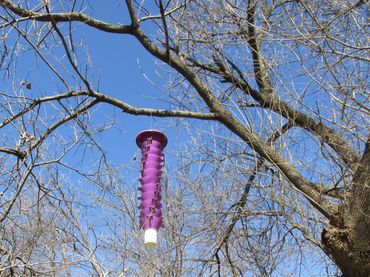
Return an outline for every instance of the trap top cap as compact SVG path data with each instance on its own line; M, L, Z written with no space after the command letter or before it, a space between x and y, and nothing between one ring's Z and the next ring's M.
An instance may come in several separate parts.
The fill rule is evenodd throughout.
M139 147L141 147L142 143L147 139L151 137L154 141L155 140L159 141L162 145L162 149L164 149L167 144L168 141L166 136L161 132L158 130L146 130L139 133L136 138L136 142Z

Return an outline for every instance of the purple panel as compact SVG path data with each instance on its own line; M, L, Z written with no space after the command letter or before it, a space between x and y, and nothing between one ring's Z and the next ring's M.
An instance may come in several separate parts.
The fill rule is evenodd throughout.
M143 163L143 169L153 168L154 169L161 170L162 166L161 162L159 162L155 160L149 160L149 159L144 162L146 163Z
M148 153L145 155L145 159L143 155L142 162L147 160L147 159L151 161L161 162L163 159L163 158L162 154L158 154L160 155L152 153Z
M162 225L162 219L161 217L157 217L153 216L154 217L147 216L149 217L145 218L142 217L140 221L141 221L141 225L142 225L144 229L148 229L151 228L156 229L158 230Z
M141 209L141 210L140 214L141 218L146 218L147 215L151 213L152 213L153 216L158 217L162 217L162 214L161 209L152 208L148 208L146 209Z
M142 177L139 179L141 183L141 184L154 183L160 183L161 176L152 175L148 175L150 176Z
M139 204L140 209L144 208L142 209L153 207L159 209L161 209L162 205L161 205L160 201L154 200L155 199L151 199L147 200L142 201L144 200L142 200L140 206Z
M146 147L145 145L145 152L158 155L162 153L162 148L160 147L155 146L151 145L154 141L152 141L150 145L149 143Z
M159 169L149 168L147 169L143 169L141 172L142 179L143 178L145 178L150 176L157 177L161 176L161 170Z
M163 149L162 143L158 141L154 140L150 141L152 142L146 141L144 141L141 145L141 147L144 147L149 146L150 148L155 147L161 150Z
M161 192L161 188L158 183L148 183L144 185L143 185L138 188L139 191L143 192L156 190L160 192Z
M148 200L152 200L155 202L150 201L146 200L146 198L142 196L139 196L138 199L142 201L140 207L142 209L148 209L150 208L161 209L162 205L161 204L161 199L162 199L161 195L156 196L153 194L147 194L146 197L150 197L150 199Z
M159 201L162 199L161 194L160 192L156 191L145 191L147 192L143 192L138 198L139 199L145 201L143 200L149 199Z

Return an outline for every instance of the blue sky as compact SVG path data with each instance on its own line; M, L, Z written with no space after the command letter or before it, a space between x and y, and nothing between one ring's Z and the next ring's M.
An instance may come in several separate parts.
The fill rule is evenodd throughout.
M157 86L162 86L163 89L167 89L162 85L167 82L169 77L165 72L159 72L159 67L155 64L157 60L145 50L136 39L127 35L118 35L106 33L87 27L81 27L80 34L89 52L92 64L93 74L99 78L99 91L122 100L133 106L141 107L169 109L169 104L159 99L163 97L163 93ZM107 151L111 151L113 161L124 162L129 161L137 150L135 139L136 135L141 131L147 129L159 129L165 132L169 139L169 143L167 149L174 147L175 143L178 139L176 135L177 130L168 127L169 120L165 118L156 118L145 116L135 116L126 114L115 108L110 108L106 104L102 104L101 109L98 113L106 113L108 117L116 117L118 123L117 127L121 128L123 132L121 133L114 130L103 135L102 143L107 145ZM127 15L122 7L122 13L108 9L106 3L99 2L100 7L94 9L94 16L108 22L117 22L125 24L129 23ZM144 73L151 81L157 85L151 84L144 76Z
M117 35L102 32L82 24L76 23L75 41L81 44L76 48L79 55L79 64L82 69L88 61L88 75L94 89L124 101L133 106L141 107L166 109L170 106L160 99L163 95L159 88L152 84L145 78L144 74L159 87L168 81L169 76L164 72L160 72L154 57L147 53L143 47L138 43L136 39L127 35ZM106 104L101 104L93 117L95 123L101 124L114 120L117 124L113 129L101 134L101 143L107 151L113 163L127 163L138 150L135 141L136 135L141 131L147 129L162 129L169 138L168 148L172 148L176 139L176 131L168 127L169 119L128 115L115 108L110 107ZM60 81L47 68L43 62L29 50L18 57L15 84L19 83L23 80L32 83L32 90L29 91L22 87L26 95L35 96L50 95L65 91ZM117 4L113 1L97 1L94 5L94 10L85 12L104 21L115 23L130 24L124 5L120 3L121 10L117 11ZM54 63L55 67L65 73L63 77L71 80L66 70ZM8 82L7 78L4 78L3 88L12 89L12 84ZM65 58L63 51L57 49L53 52L60 58ZM67 31L68 24L61 24L62 30ZM90 56L85 56L85 49ZM72 70L67 65L67 70ZM146 31L151 31L146 27ZM64 60L63 64L68 64Z

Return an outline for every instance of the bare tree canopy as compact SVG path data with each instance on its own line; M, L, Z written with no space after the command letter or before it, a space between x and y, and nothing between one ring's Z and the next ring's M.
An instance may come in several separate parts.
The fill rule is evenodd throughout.
M250 0L246 1L232 0L212 1L206 0L106 1L109 18L101 17L101 1L68 0L0 0L1 49L0 126L2 139L0 149L0 276L70 276L76 274L99 276L284 276L300 275L370 276L370 179L369 6L366 1L337 0L333 1ZM144 249L138 223L136 181L125 178L139 169L136 159L127 164L114 165L99 137L117 127L116 123L124 114L165 118L178 129L181 149L174 149L177 166L163 183L165 219L162 243L154 250ZM104 39L114 36L124 41L133 40L145 54L150 54L162 79L152 82L161 91L160 102L147 100L123 89L119 95L100 86L99 69L94 67L94 45L85 42L94 35ZM108 106L119 112L111 119L101 115ZM35 84L30 80L39 73L44 78Z

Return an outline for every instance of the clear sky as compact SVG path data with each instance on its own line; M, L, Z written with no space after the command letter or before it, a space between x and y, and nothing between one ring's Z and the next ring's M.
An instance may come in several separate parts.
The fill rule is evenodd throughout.
M81 27L80 34L89 53L94 74L99 81L98 90L138 107L170 109L169 104L165 102L166 96L159 88L166 89L164 84L168 82L170 76L156 65L157 60L146 51L135 38L125 35L119 35L104 33L88 27ZM115 108L110 108L104 103L98 113L106 113L107 117L117 118L117 127L121 128L122 134L114 130L103 135L102 143L110 153L113 160L119 163L129 161L137 150L135 138L140 131L147 129L160 129L165 132L169 139L167 150L175 146L179 136L183 138L179 131L169 127L169 120L165 118L156 118L144 116L135 116L126 114ZM128 16L123 6L122 11L112 10L106 1L98 1L98 5L94 6L93 16L106 21L125 24L129 24ZM112 8L118 7L112 2ZM146 31L152 31L146 27Z
M134 38L127 35L118 35L101 32L83 24L75 23L76 29L74 33L74 39L80 46L76 48L79 54L79 64L82 69L87 62L89 64L88 75L93 84L94 89L124 101L133 106L149 108L170 108L169 104L162 100L167 97L159 90L168 81L169 75L156 65L156 59L149 54ZM113 163L125 163L131 160L134 154L139 152L134 139L140 131L147 129L162 129L169 138L168 150L176 145L178 130L169 127L169 120L165 118L158 118L128 115L115 108L110 107L106 104L101 104L92 117L94 122L101 124L115 120L115 128L102 133L100 142L104 147ZM64 91L63 87L56 77L46 67L40 59L35 57L32 51L27 51L18 57L15 82L11 85L4 77L3 87L10 89L24 80L33 84L31 91L22 88L27 95L38 96L56 94ZM115 23L129 24L129 20L123 3L118 5L122 10L117 10L116 1L96 1L93 10L87 10L86 13L105 21ZM64 59L62 63L67 64L63 52L59 49L55 51L57 57ZM67 24L61 24L63 30L67 31ZM64 76L68 76L68 72L63 70ZM145 24L144 29L151 31ZM89 56L85 56L85 49ZM67 65L67 70L71 70Z

